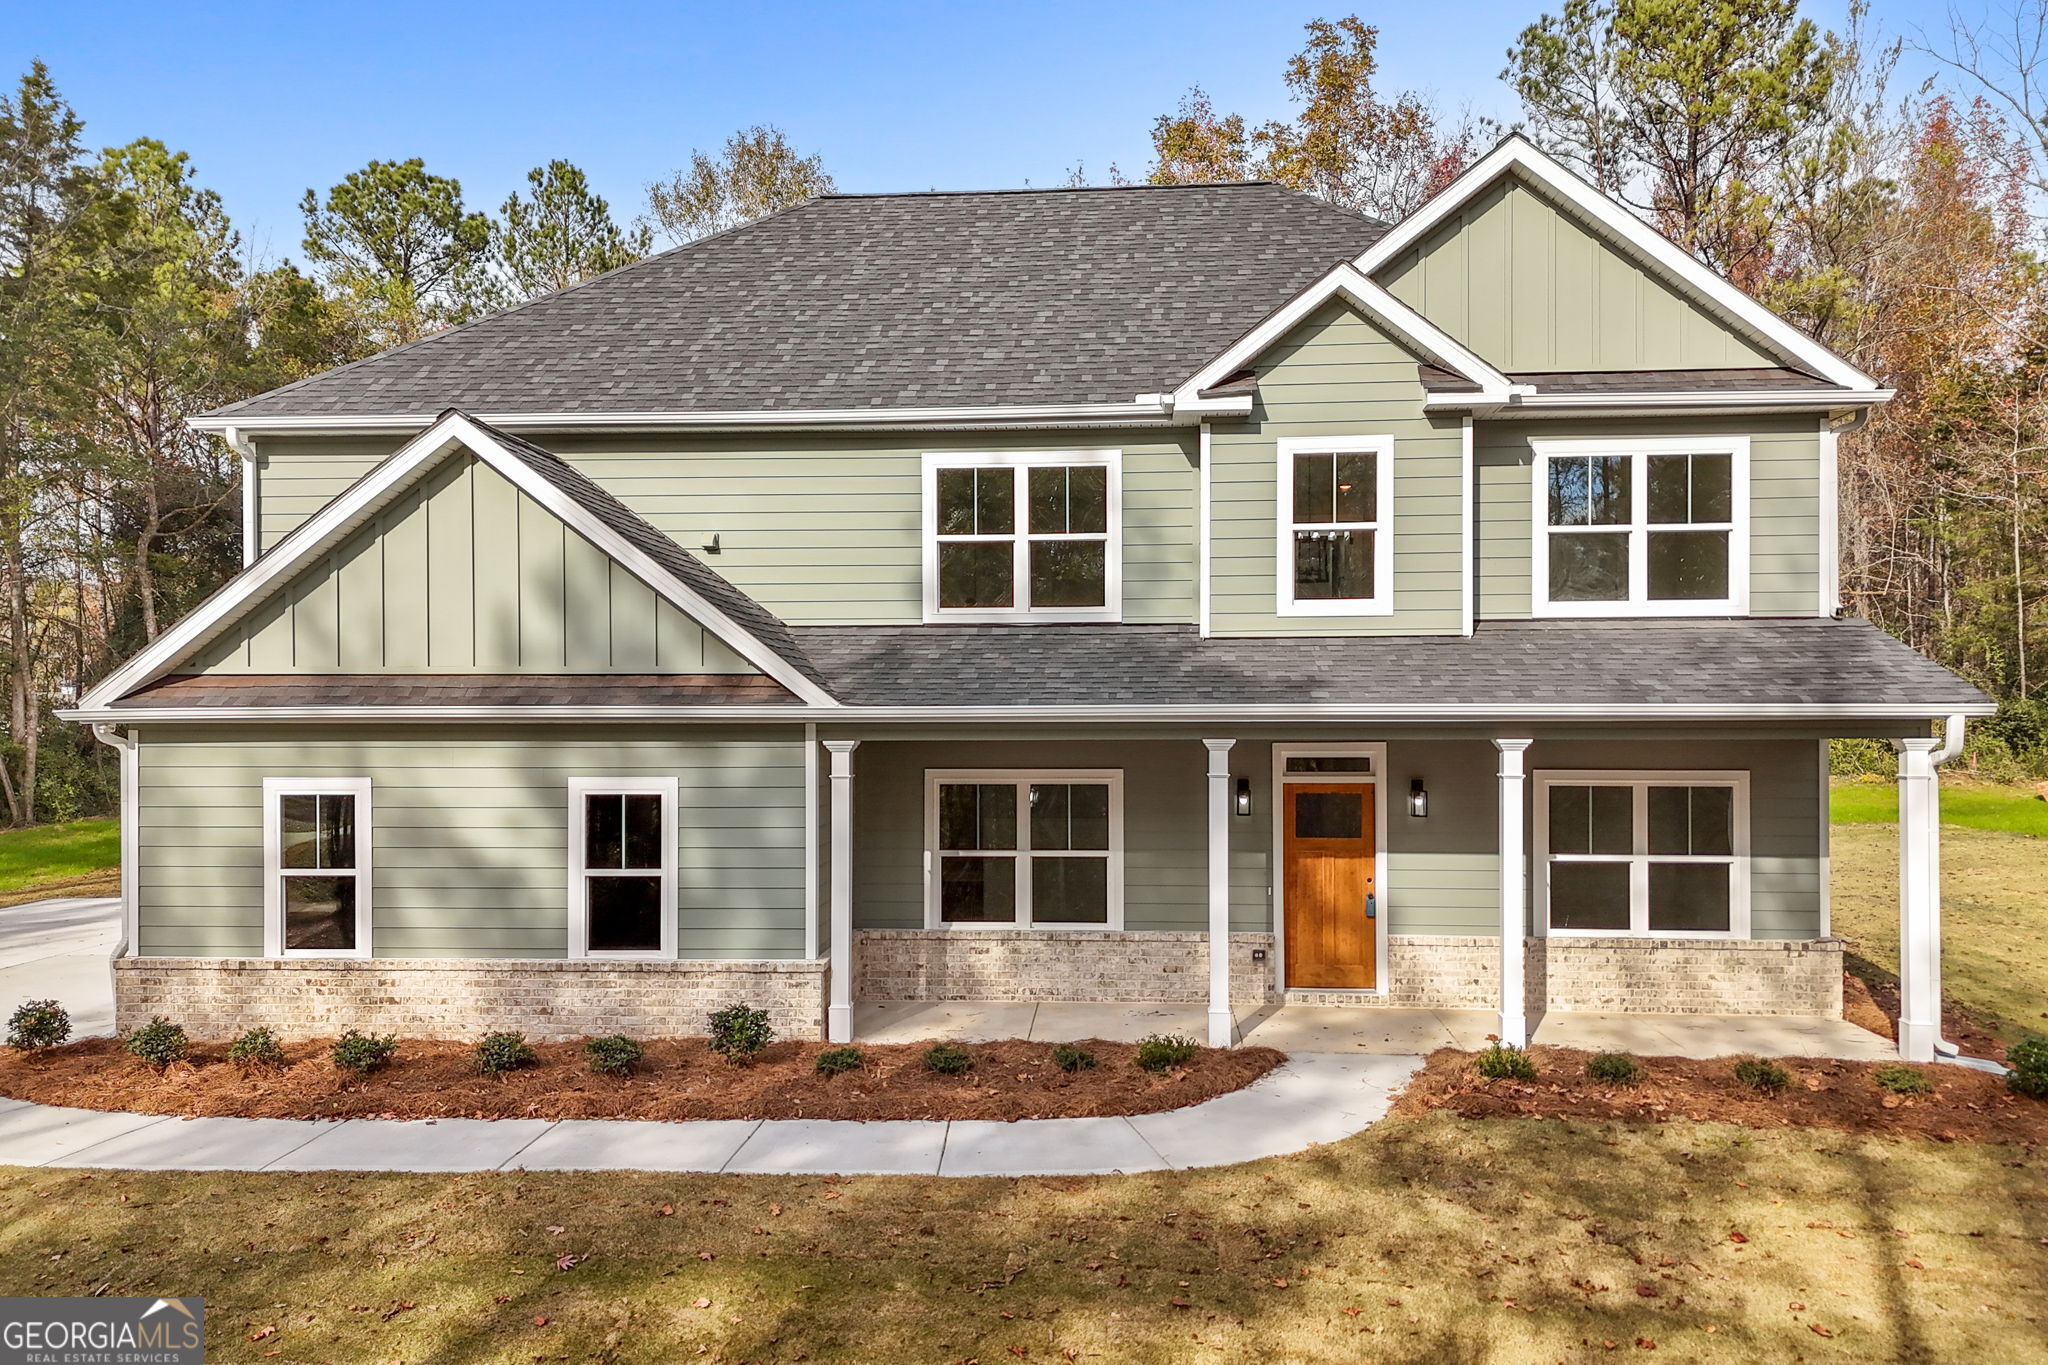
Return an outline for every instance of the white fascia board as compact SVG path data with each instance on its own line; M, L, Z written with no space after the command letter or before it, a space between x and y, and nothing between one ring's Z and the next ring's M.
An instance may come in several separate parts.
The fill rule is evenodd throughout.
M1175 413L1205 411L1200 392L1244 368L1278 342L1328 299L1340 296L1437 365L1481 386L1480 396L1500 403L1531 389L1513 384L1506 376L1372 280L1351 263L1341 263L1258 324L1181 385L1172 396Z
M660 430L683 428L922 428L964 425L1137 423L1164 424L1172 419L1171 404L1158 394L1118 403L1022 405L964 407L785 410L660 411L584 413L535 411L475 414L476 420L515 431ZM245 434L404 434L432 426L438 414L388 413L340 415L205 415L186 419L189 428L218 434L233 429Z
M1809 704L1564 704L1519 708L1494 704L1450 705L1425 703L1409 705L1277 704L1209 705L838 707L834 723L1020 722L1201 723L1327 720L1401 724L1627 720L1658 721L1744 721L1921 720L1993 714L1994 705ZM578 723L601 722L718 723L776 721L805 723L812 709L798 706L507 706L195 707L91 708L83 706L56 713L67 722L136 725L270 721L341 723Z
M1624 207L1517 134L1512 134L1488 155L1465 170L1452 183L1372 245L1355 263L1368 276L1400 257L1504 172L1517 174L1548 191L1623 248L1662 273L1683 290L1789 360L1851 390L1877 391L1876 381L1718 275Z
M1544 394L1539 390L1517 396L1505 404L1480 393L1446 392L1427 396L1423 407L1434 410L1502 409L1493 415L1552 412L1621 411L1642 414L1649 410L1684 412L1705 410L1751 412L1831 410L1841 408L1874 406L1890 401L1896 391L1889 389L1851 390L1674 391L1651 393L1598 393Z
M238 619L269 590L345 538L450 451L464 447L621 564L762 672L814 707L837 707L836 701L759 640L545 480L462 414L449 414L368 473L152 644L96 686L80 702L80 713L95 711L169 671L176 663ZM133 710L117 713L131 719Z

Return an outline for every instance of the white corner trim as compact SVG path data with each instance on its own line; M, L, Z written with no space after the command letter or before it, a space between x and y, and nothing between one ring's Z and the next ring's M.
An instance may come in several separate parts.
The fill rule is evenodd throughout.
M1434 363L1481 386L1481 396L1499 404L1531 389L1515 385L1497 369L1375 282L1351 263L1341 263L1273 312L1185 382L1172 395L1175 413L1214 411L1217 400L1202 400L1200 392L1250 364L1330 298L1342 297Z
M619 563L757 668L813 707L837 707L836 700L764 644L618 534L551 485L462 414L448 414L357 481L150 646L94 687L78 704L83 712L103 707L169 671L180 660L245 614L266 592L356 530L361 522L416 482L439 459L459 447L468 450Z
M1819 421L1819 597L1817 615L1832 616L1842 609L1840 574L1839 452L1838 435L1829 416L1824 414Z
M1122 554L1123 462L1121 449L1070 449L1003 452L926 453L922 460L921 499L922 618L925 623L1007 624L1117 623L1122 620ZM1013 530L1007 534L947 539L1012 544L1013 599L1029 595L1029 546L1034 539L1098 539L1094 534L1052 535L1030 533L1028 523L1027 471L1035 467L1103 466L1107 471L1106 532L1100 535L1105 555L1104 605L1096 608L1040 608L1025 606L980 609L942 608L938 597L937 481L942 468L1011 469L1015 485Z
M1330 437L1286 437L1277 439L1276 488L1277 513L1275 615L1285 617L1361 618L1392 615L1394 608L1394 545L1396 521L1394 498L1395 438L1390 434L1362 434ZM1292 462L1298 454L1374 454L1376 522L1335 524L1335 529L1370 529L1374 535L1374 596L1367 599L1297 600L1293 595L1295 519Z
M1697 437L1682 436L1570 438L1531 438L1531 520L1530 613L1535 618L1746 616L1749 612L1750 555L1749 436L1705 435ZM1642 468L1642 457L1660 454L1728 454L1731 458L1731 521L1726 528L1729 534L1729 597L1709 600L1654 600L1647 598L1647 539L1652 530L1683 527L1652 527L1648 520L1648 479ZM1635 462L1630 482L1631 520L1626 526L1607 533L1628 537L1630 597L1625 601L1552 602L1549 598L1548 460L1578 455L1629 457Z
M637 777L571 777L566 784L567 874L567 957L574 959L626 960L671 960L677 956L678 926L677 906L678 822L678 780L674 777ZM655 795L661 800L660 947L655 951L594 951L589 948L588 887L585 829L586 797L606 795Z
M820 939L820 897L821 869L819 827L819 812L821 792L818 733L816 722L807 722L803 729L805 754L804 775L805 797L804 857L805 939L804 957L806 961L814 961L819 957Z
M262 780L263 898L263 951L266 958L368 958L373 956L374 845L375 835L372 780L367 777L275 777ZM356 947L351 950L287 950L284 945L282 838L280 798L300 795L350 795L356 799L355 823Z
M1870 377L1784 320L1668 240L1614 199L1596 189L1516 133L1463 172L1451 184L1381 238L1356 260L1359 269L1370 275L1399 258L1503 173L1515 173L1551 192L1616 243L1660 271L1696 299L1723 314L1788 359L1847 389L1869 391L1879 388Z
M1198 560L1197 609L1199 638L1210 639L1212 612L1212 481L1213 435L1211 423L1204 420L1199 427L1199 468L1197 472Z
M1478 569L1476 513L1476 439L1474 419L1468 415L1461 420L1461 634L1468 639L1474 634L1476 617L1476 581Z

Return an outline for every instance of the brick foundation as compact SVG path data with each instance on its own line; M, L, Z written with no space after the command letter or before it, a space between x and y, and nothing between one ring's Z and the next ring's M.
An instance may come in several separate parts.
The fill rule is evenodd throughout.
M869 930L856 935L855 999L865 1001L941 1001L945 1000L1202 1003L1208 1001L1208 934L1197 932L1128 932L961 930ZM1232 934L1230 948L1233 1002L1265 1002L1273 995L1272 935ZM1266 961L1252 961L1255 949L1266 952Z
M354 1028L416 1038L475 1038L493 1030L519 1030L538 1040L621 1033L639 1037L702 1036L709 1012L736 1003L766 1009L779 1036L803 1039L822 1038L827 971L822 962L693 960L668 962L476 959L270 959L146 957L118 959L115 968L117 1026L126 1030L159 1013L179 1023L195 1038L222 1039L256 1026L268 1026L285 1040L322 1036Z

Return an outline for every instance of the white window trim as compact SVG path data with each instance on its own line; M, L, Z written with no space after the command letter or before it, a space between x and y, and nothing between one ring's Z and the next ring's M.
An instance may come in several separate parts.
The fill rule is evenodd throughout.
M1390 433L1328 437L1280 438L1277 443L1276 482L1278 517L1276 552L1276 614L1283 616L1320 617L1373 617L1393 614L1394 485L1393 472L1395 441ZM1372 529L1375 533L1374 578L1375 594L1371 599L1296 600L1294 596L1294 534L1293 459L1298 454L1375 454L1377 522L1315 524L1332 529Z
M1708 436L1577 439L1531 438L1531 615L1540 618L1735 616L1748 615L1750 566L1749 437L1712 434ZM1733 520L1729 525L1729 597L1695 601L1654 601L1647 598L1647 535L1652 528L1647 521L1648 479L1643 475L1641 457L1673 454L1725 454L1731 457L1731 493ZM1622 602L1550 602L1549 593L1548 461L1554 457L1629 455L1635 462L1630 481L1631 519L1627 526L1599 533L1629 536L1630 598ZM1701 523L1703 529L1721 529L1721 523ZM1567 532L1587 528L1558 528Z
M1700 770L1539 770L1533 776L1535 787L1532 859L1541 864L1541 874L1536 880L1535 930L1538 937L1606 939L1614 938L1744 940L1751 938L1751 878L1749 772L1742 771ZM1619 785L1633 789L1633 852L1625 858L1630 868L1630 927L1627 931L1554 929L1549 922L1550 869L1557 860L1622 862L1624 855L1553 855L1548 849L1549 790L1552 786ZM1727 786L1733 788L1731 855L1648 855L1647 789L1652 786ZM1730 929L1726 931L1651 931L1648 926L1648 864L1652 861L1730 864Z
M364 777L265 778L263 782L264 956L275 958L370 958L373 954L373 831L372 780ZM287 872L282 865L281 798L302 795L350 795L356 799L356 857L353 872L356 883L356 947L349 950L285 949L283 879Z
M1032 770L1028 769L947 769L926 771L924 863L925 883L925 927L929 930L994 931L1041 929L1048 932L1078 931L1096 933L1122 931L1124 922L1123 772L1119 769ZM1020 867L1017 885L1018 918L1011 922L948 922L941 918L939 864L939 786L968 783L987 785L1015 784L1022 788L1032 784L1094 783L1107 785L1109 798L1108 899L1108 921L1103 924L1060 922L1037 926L1031 919L1030 880ZM1027 792L1020 792L1017 859L1022 862L1030 856ZM1052 856L1092 856L1093 851L1047 850Z
M677 913L676 898L678 829L677 814L678 786L675 777L573 777L567 783L568 957L575 959L628 960L670 960L677 954ZM661 947L653 952L592 951L589 947L588 902L585 857L585 827L586 797L603 795L656 795L662 799Z
M1024 452L926 453L923 458L922 489L922 606L924 622L1023 624L1040 623L1116 622L1121 620L1122 482L1121 449L1091 449ZM1104 605L1098 608L940 608L938 592L937 480L940 469L1065 467L1102 465L1108 470ZM1062 534L1033 536L1028 530L1028 501L1021 495L1015 499L1016 529L1007 535L979 537L947 537L951 540L1013 541L1013 584L1016 597L1029 596L1029 545L1032 539L1079 539L1092 537ZM1021 493L1027 477L1013 473Z
M1389 747L1385 742L1273 744L1270 827L1269 898L1275 944L1272 971L1276 987L1283 992L1289 988L1286 978L1285 831L1285 785L1297 782L1354 782L1373 785L1376 895L1374 986L1357 994L1385 995L1390 985L1389 928L1393 883L1387 856L1388 822L1386 774ZM1286 766L1288 759L1303 757L1367 757L1371 768L1367 773L1288 773Z

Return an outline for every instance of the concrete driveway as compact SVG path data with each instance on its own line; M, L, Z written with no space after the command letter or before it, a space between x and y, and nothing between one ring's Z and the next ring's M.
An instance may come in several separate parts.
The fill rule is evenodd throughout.
M114 1033L114 1015L109 957L120 935L120 903L119 898L57 898L0 909L0 1023L27 999L55 998L71 1013L74 1037Z

